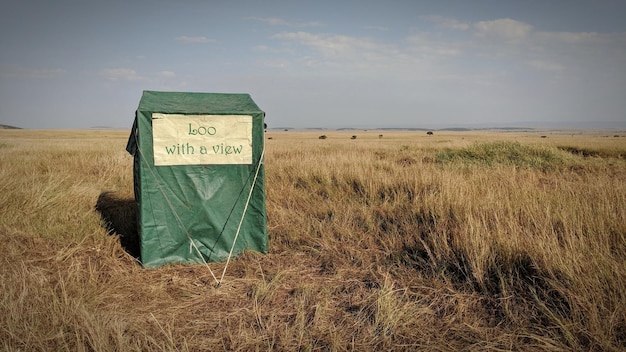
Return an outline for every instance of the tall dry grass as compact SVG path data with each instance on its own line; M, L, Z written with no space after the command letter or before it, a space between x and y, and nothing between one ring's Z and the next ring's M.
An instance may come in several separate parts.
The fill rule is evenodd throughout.
M619 351L626 347L626 138L608 134L552 132L437 132L431 137L422 132L324 132L329 138L322 140L314 133L269 132L266 142L266 182L270 254L246 253L230 263L224 283L216 288L205 266L171 266L146 270L132 257L132 158L124 152L127 131L0 131L0 261L0 342L3 350L139 350L143 351L258 350L541 350L548 351L593 350ZM224 263L211 263L211 269L221 273Z

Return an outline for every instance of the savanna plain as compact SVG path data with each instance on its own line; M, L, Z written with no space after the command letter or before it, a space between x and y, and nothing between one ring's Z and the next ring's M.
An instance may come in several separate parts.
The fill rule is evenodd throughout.
M266 132L265 175L269 240L269 253L245 252L231 261L219 287L208 270L221 273L225 263L174 265L145 269L138 259L131 156L124 151L129 131L100 130L68 131L0 130L0 350L13 351L410 351L626 351L626 132L560 131L436 131L432 136L420 131L271 131Z

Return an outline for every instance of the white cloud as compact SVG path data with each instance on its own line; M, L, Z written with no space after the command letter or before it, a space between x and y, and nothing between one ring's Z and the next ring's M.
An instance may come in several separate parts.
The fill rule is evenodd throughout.
M402 41L389 42L368 37L360 37L331 33L318 33L311 31L284 31L270 37L281 45L266 44L256 48L266 55L260 65L269 69L276 69L293 74L309 74L341 80L353 81L359 78L365 82L393 82L410 90L428 81L429 87L439 87L442 94L462 86L467 93L487 88L495 94L504 91L513 92L517 87L544 86L558 77L560 84L588 79L600 80L602 76L613 77L618 81L625 75L618 70L626 60L626 33L610 34L564 32L543 32L535 29L530 24L506 18L472 23L466 23L440 17L427 18L439 25L429 31L413 32ZM456 32L451 36L441 28L453 28ZM560 74L567 71L567 76Z
M626 33L607 33L585 32L538 32L537 37L543 40L562 43L571 44L608 44L612 42L617 44L626 45Z
M149 84L160 89L169 89L169 85L175 83L179 83L180 79L177 79L176 73L168 70L147 72L137 72L136 70L128 68L108 68L100 71L100 76L109 81L118 84L132 83L141 84Z
M278 59L273 59L268 60L262 60L259 64L264 67L267 68L274 69L278 69L282 70L287 69L290 65L289 61Z
M184 36L180 36L176 37L176 40L186 43L209 43L213 44L217 43L217 41L213 39L208 38L204 36L190 36L182 35Z
M293 41L313 49L319 53L326 57L342 57L346 58L358 56L363 59L363 55L371 55L376 53L385 55L390 52L395 52L393 46L375 42L372 40L342 35L318 34L314 34L306 32L283 32L274 35L272 38Z
M374 25L368 25L370 26L365 26L365 29L373 30L383 32L385 32L389 30L387 27Z
M509 41L515 41L525 39L529 36L534 27L526 23L507 18L504 19L499 19L491 21L483 21L475 23L474 26L477 35L492 38L501 39Z
M528 65L536 69L543 71L556 72L560 72L564 70L565 66L559 63L555 62L540 60L532 60L527 62L527 66Z
M157 73L157 76L161 78L173 78L177 75L174 72L170 71L162 71Z
M428 72L433 66L464 54L460 45L450 42L443 42L436 37L423 33L414 34L408 37L402 42L395 44L391 44L368 38L331 34L316 34L308 32L280 32L271 38L281 40L294 52L300 53L293 63L294 67L298 65L310 68L332 67L339 70L338 74L347 74L351 72L371 76L387 74L398 78L419 77L431 77L438 73ZM301 45L311 51L304 51L292 45Z
M105 77L106 79L114 81L123 80L129 81L133 81L142 80L143 78L139 76L135 70L126 68L111 68L109 69L105 69L101 71L101 75Z
M426 33L420 33L409 36L406 40L409 45L407 49L411 54L423 59L440 59L448 57L453 57L461 55L462 51L459 45L454 43L447 43L441 40L433 39Z
M255 17L248 17L245 19L261 22L273 26L283 26L300 28L311 27L319 27L325 25L321 22L314 21L308 22L297 22L285 20L280 18L266 17Z
M267 45L257 45L252 47L253 50L267 54L284 55L293 55L295 54L294 50L287 48L281 47L283 48L279 48Z
M466 30L470 29L471 25L467 23L460 21L456 19L443 17L441 16L434 15L432 16L428 16L422 17L429 21L436 23L439 27L452 29L459 30Z

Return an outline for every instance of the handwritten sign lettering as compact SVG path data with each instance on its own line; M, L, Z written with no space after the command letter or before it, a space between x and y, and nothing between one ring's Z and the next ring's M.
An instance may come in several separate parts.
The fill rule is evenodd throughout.
M252 164L252 116L244 115L192 115L152 113L153 146L154 164L158 166L179 165L240 164Z

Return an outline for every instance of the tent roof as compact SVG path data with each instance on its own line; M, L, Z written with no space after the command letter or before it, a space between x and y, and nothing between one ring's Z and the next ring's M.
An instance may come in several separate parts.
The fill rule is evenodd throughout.
M219 93L170 92L144 91L138 109L140 111L144 111L164 113L195 114L249 114L262 112L252 99L249 94Z

